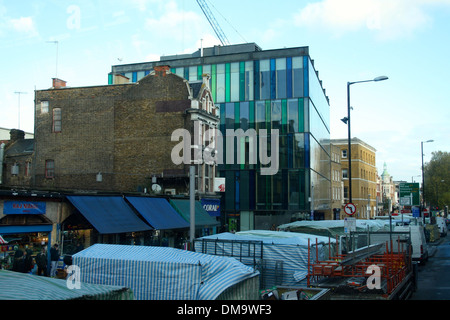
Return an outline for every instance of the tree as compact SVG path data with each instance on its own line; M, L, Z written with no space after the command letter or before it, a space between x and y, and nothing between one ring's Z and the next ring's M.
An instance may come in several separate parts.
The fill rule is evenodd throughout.
M434 207L438 207L441 211L446 205L450 207L450 153L448 152L437 151L432 153L432 157L430 161L424 165L425 190L424 192L427 205Z

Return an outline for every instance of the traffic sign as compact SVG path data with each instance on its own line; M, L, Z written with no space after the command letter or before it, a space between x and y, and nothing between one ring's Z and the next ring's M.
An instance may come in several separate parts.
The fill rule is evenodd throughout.
M344 208L344 211L346 214L351 216L351 215L355 214L356 210L356 206L352 203L347 203Z
M400 183L399 188L399 204L403 206L416 206L420 205L419 194L419 183Z

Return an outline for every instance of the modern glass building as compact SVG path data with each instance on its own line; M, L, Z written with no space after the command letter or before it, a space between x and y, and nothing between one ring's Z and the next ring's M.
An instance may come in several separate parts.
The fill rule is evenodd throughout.
M172 72L190 81L200 81L204 73L211 74L210 85L215 103L220 106L220 129L224 138L223 149L224 163L219 166L219 175L226 178L226 191L222 199L222 223L232 230L270 229L281 224L301 219L323 219L324 213L331 210L330 145L329 101L310 56L308 47L263 50L254 43L206 48L192 54L161 57L160 61L113 66L109 78L109 83L114 84L117 74L124 75L134 83L159 65L169 65ZM267 155L273 160L278 157L276 174L262 174L261 169L272 165L261 161L261 139L267 142ZM242 129L246 134L227 140L227 129ZM234 153L234 161L227 161L226 153ZM278 135L273 135L271 130L278 130ZM278 145L274 145L273 139L277 139Z

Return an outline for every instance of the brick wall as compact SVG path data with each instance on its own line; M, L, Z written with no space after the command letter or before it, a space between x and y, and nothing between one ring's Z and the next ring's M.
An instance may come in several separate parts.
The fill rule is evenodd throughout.
M175 74L159 74L146 76L139 83L108 86L69 88L36 91L36 118L35 141L36 145L35 178L35 186L50 189L104 190L109 191L134 192L141 187L151 187L151 175L159 175L166 170L184 171L184 166L176 166L171 162L170 154L173 147L178 142L171 142L170 137L174 130L185 126L184 110L180 106L190 107L186 82ZM61 108L62 122L62 129L60 133L52 133L53 113L54 108ZM45 179L45 162L48 158L55 161L55 179ZM41 113L41 101L49 101L48 113ZM96 176L98 172L102 172L102 182L96 182ZM167 106L167 111L159 109L156 113L156 105Z

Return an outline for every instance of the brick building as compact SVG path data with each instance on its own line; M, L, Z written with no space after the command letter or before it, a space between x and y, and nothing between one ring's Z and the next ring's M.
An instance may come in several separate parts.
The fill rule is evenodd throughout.
M356 206L356 213L353 217L365 219L372 218L376 215L377 190L376 149L358 138L352 138L351 141L352 146L351 151L352 171L351 175L352 179L352 201ZM348 191L349 182L348 177L348 139L334 139L330 142L341 149L342 179L344 182L344 202L347 203L349 198Z
M194 125L194 118L202 124L203 129L215 128L219 122L218 111L212 102L207 80L190 83L169 71L169 67L161 66L137 83L125 83L114 85L70 88L54 80L54 85L50 90L36 90L34 187L50 190L72 190L130 192L149 192L154 183L162 187L162 192L169 190L171 194L187 193L188 164L175 165L171 159L171 151L177 143L170 140L174 130L184 128L192 132ZM215 172L215 167L203 163L196 166L198 190L203 192L212 191Z

